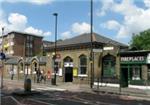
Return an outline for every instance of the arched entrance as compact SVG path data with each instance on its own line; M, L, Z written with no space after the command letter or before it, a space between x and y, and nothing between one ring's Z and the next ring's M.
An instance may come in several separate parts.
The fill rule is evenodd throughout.
M67 56L68 57L64 58L63 63L64 61L64 81L67 82L72 82L73 80L73 61L71 57Z
M23 66L24 68L23 61L20 61L18 65L18 80L21 79L23 79L24 71L24 70Z
M37 61L37 60L34 59L32 62L32 64L31 68L32 66L31 71L31 76L34 81L35 83L37 78L36 77L36 73L39 67L39 65Z
M102 60L102 76L103 82L115 82L114 79L116 79L116 74L115 67L116 61L116 57L113 56L113 55L107 54L109 55L104 56Z

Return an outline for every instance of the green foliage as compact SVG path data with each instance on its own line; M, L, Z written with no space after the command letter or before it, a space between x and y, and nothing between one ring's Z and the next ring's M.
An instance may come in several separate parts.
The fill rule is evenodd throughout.
M130 45L131 48L135 47L139 50L150 50L150 30L146 30L146 31L141 32L138 34L132 36L132 39Z

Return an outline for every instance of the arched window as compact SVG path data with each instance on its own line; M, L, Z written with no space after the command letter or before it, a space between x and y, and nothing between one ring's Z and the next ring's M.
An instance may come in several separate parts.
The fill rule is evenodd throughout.
M83 75L82 74L84 75L87 74L87 56L83 55L82 54L79 58L79 74Z
M107 54L109 55L107 55L103 57L103 62L102 60L103 64L103 77L114 77L116 75L115 66L116 62L116 58L114 56Z

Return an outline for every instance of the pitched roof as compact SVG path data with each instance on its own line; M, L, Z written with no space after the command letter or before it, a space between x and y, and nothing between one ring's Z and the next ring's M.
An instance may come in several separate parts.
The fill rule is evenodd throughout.
M48 58L45 56L42 56L38 57L29 57L25 58L25 64L31 64L32 60L35 59L40 63L38 64L46 64ZM19 57L16 56L8 58L5 62L5 64L12 64L17 65L20 60L23 61L22 57Z
M22 35L26 35L33 36L41 38L43 38L43 36L30 33L24 32L14 31L12 31L8 33L3 36L5 37L13 33L15 34ZM1 35L0 37L2 37Z
M90 43L91 41L91 34L89 33L85 33L83 34L82 34L78 36L68 39L58 42L57 43L58 46L65 46L79 44ZM126 47L128 46L124 44L113 40L109 38L103 36L96 33L93 33L92 38L93 36L93 42L96 42L106 44L113 44L113 45ZM50 46L52 47L55 45L53 44Z
M17 65L21 58L22 57L10 57L12 58L7 58L5 62L5 64L8 64Z

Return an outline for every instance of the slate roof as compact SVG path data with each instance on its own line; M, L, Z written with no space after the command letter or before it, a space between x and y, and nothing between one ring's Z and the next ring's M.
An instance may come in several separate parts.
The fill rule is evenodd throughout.
M33 59L37 59L40 65L41 64L46 64L47 60L47 57L46 56L43 56L39 57L29 57L25 58L25 64L31 64L31 63ZM12 64L17 65L20 60L22 60L22 58L20 57L10 57L12 58L8 58L5 63L6 64Z
M78 36L68 39L61 41L60 40L57 44L57 46L67 46L71 45L80 44L90 43L91 41L91 34L89 33L85 33L83 34L82 34ZM93 42L96 42L106 44L112 44L118 46L126 47L128 46L124 44L111 39L98 34L97 33L93 33ZM52 44L51 47L54 47L54 44Z
M19 60L21 60L21 58L19 57L10 57L12 58L7 58L7 61L6 59L5 64L11 64L15 65L18 64Z

